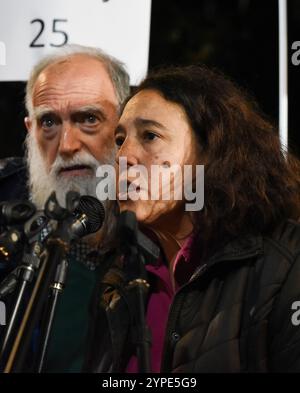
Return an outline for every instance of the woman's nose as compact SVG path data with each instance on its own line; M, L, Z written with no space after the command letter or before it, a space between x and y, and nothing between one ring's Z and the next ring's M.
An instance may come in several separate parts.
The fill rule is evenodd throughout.
M125 158L127 162L127 166L131 166L139 164L139 160L138 155L140 149L137 142L136 142L132 139L128 137L124 140L124 141L117 153L116 156L116 163L119 164L120 157Z

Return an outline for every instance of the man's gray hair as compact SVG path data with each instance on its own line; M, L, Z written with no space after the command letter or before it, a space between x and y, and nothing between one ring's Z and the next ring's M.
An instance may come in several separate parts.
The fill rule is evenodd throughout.
M129 79L129 75L125 69L124 64L115 58L107 54L99 48L90 47L72 44L73 45L66 45L53 54L47 56L37 63L33 69L28 80L26 87L25 103L29 116L31 116L33 112L33 91L35 83L38 77L43 70L50 65L64 60L76 55L85 55L99 60L105 67L110 77L114 87L119 104L119 109L121 108L122 104L130 92Z

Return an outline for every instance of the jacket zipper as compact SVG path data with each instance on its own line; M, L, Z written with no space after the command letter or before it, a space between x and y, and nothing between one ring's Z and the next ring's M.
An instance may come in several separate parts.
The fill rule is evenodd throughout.
M165 334L165 339L163 349L163 355L161 367L161 372L169 372L169 370L165 370L164 365L169 354L166 349L170 348L170 344L172 329L174 325L178 312L181 306L183 300L182 293L186 287L190 285L190 284L198 279L207 269L207 263L198 267L192 276L189 281L180 288L175 295L170 307L166 331ZM174 301L177 297L176 302Z

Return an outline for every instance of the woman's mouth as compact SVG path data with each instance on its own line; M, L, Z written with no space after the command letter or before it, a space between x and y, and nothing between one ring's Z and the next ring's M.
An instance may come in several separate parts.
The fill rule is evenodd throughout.
M119 186L118 199L122 201L123 200L134 200L141 199L137 197L142 195L141 194L141 193L145 193L145 190L139 185L129 181L120 181Z

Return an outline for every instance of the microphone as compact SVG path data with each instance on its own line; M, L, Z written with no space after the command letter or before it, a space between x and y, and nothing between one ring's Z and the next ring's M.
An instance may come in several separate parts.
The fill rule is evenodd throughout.
M105 217L105 210L103 204L99 200L92 196L84 195L79 198L79 201L74 213L76 220L72 223L71 228L72 238L76 239L96 232L102 227Z
M33 216L36 211L34 204L29 201L25 201L15 200L17 201L0 202L0 225L5 225L18 224L22 223L26 221Z
M87 235L98 231L104 222L105 214L104 208L101 202L96 198L89 196L80 196L73 192L66 195L67 209L60 207L56 198L55 192L51 194L46 203L44 212L47 217L56 224L56 228L46 242L46 252L32 291L31 297L23 314L22 327L14 343L6 364L4 372L17 372L22 370L26 360L26 356L34 329L41 318L43 312L45 311L41 335L42 345L42 350L38 360L39 371L42 368L44 356L46 352L56 306L57 298L59 294L63 289L67 266L66 256L69 246L75 240ZM23 297L21 293L18 298L21 298L17 306L23 302ZM15 324L9 331L15 331ZM51 288L51 295L49 300L49 288ZM18 312L22 307L16 307ZM43 309L45 304L47 305L46 310ZM56 280L59 275L59 282Z
M0 264L5 261L5 263L18 256L18 255L27 245L32 243L40 238L40 234L43 229L47 226L49 219L42 213L38 212L32 215L33 209L25 211L24 206L26 207L26 203L22 204L24 205L19 204L23 210L19 216L20 220L22 215L22 221L27 217L29 217L21 229L21 224L19 225L9 226L9 229L0 234ZM15 219L17 214L14 214Z
M48 218L57 222L57 229L55 232L56 237L58 237L62 240L68 243L82 237L98 231L101 227L104 221L105 215L105 210L102 203L94 197L86 195L82 196L72 190L66 195L67 208L60 207L56 198L55 192L52 193L45 204L45 214Z
M23 233L20 231L16 229L12 229L0 235L0 263L4 262L5 263L9 261L11 257L15 256L16 255L23 249L24 237Z
M18 254L24 247L27 240L32 239L37 240L42 230L46 232L45 239L51 234L51 229L46 227L50 220L42 214L34 214L36 210L35 206L30 202L25 202L18 201L14 202L5 202L0 204L0 214L1 218L5 218L5 221L11 223L19 223L27 221L24 227L24 231L20 229L12 228L0 235L0 262L8 262L10 258ZM97 199L91 196L85 195L79 198L76 208L71 216L68 231L70 236L70 240L76 240L87 235L97 232L103 224L105 217L105 210L102 203Z
M0 227L1 231L0 238L0 262L7 262L11 256L15 255L22 250L22 246L24 241L24 235L22 229L20 228L22 223L24 223L34 215L36 211L34 204L29 201L14 200L16 201L6 201L0 203ZM16 228L12 228L13 225Z
M24 230L18 230L13 228L0 235L0 264L4 262L11 262L11 258L19 257L19 261L15 260L14 264L18 263L16 268L8 274L0 284L0 300L14 291L18 282L21 277L22 270L27 269L29 273L28 277L28 281L31 281L35 272L39 265L39 255L42 251L42 243L41 234L44 229L46 229L46 235L45 233L43 241L50 235L51 231L47 226L49 220L43 213L37 212L24 225ZM21 250L23 254L21 257Z

